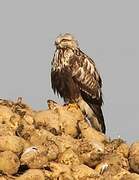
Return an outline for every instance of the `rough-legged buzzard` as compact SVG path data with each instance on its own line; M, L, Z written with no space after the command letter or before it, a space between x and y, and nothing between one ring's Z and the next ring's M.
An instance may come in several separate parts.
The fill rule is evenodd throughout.
M103 115L101 108L103 102L102 95L102 81L100 76L96 68L94 61L79 49L78 43L75 39L71 34L66 33L66 34L58 36L55 42L56 48L54 55L53 61L52 62L51 77L52 87L54 91L58 93L61 97L63 97L65 102L73 103L77 103L80 108L87 118L92 126L93 127L99 131L105 133L105 125Z

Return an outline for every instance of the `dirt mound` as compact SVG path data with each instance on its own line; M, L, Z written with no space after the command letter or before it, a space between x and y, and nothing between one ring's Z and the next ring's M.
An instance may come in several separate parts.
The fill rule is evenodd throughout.
M90 127L84 118L80 110L76 104L71 104L62 106L50 100L48 102L48 110L35 111L30 107L22 102L21 97L15 102L4 100L0 100L0 180L11 180L15 179L20 180L45 180L43 179L53 180L126 180L139 179L139 155L139 142L133 143L130 147L121 139L117 139L111 140L103 134Z

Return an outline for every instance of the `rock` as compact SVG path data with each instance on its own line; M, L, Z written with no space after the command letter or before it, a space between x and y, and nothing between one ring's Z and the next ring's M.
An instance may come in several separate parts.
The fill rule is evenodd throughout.
M19 121L18 126L16 129L16 135L17 135L25 139L26 140L30 140L31 135L34 133L35 128L33 122L32 124L33 119L32 118L31 119L29 115L24 115L24 117L20 119L20 123Z
M95 140L96 141L104 143L102 142L107 141L107 139L105 135L100 132L99 132L90 126L89 125L88 123L84 121L80 121L78 125L79 125L79 130L80 128L82 138L85 138L89 141Z
M122 180L139 180L139 175L134 173L126 173L119 179ZM118 178L117 180L119 180Z
M72 172L71 171L70 166L63 164L54 162L50 162L49 167L52 173L51 174L51 178L52 180L55 179L62 179L62 180L66 179L70 179L74 180L72 176Z
M59 149L59 153L61 153L68 149L72 149L75 153L76 152L78 151L78 147L80 142L76 139L75 139L72 137L68 135L64 135L64 134L60 136L57 136L57 138L55 142L57 145Z
M50 132L46 130L42 129L38 130L40 129L34 129L33 133L30 135L30 142L34 145L44 145L45 146L46 145L47 147L47 143L51 141L51 142L55 142L57 138L55 135Z
M112 154L105 155L102 161L102 163L106 163L109 165L107 166L116 165L117 167L117 165L122 168L128 170L129 170L129 164L128 160L121 155L116 153L112 153Z
M45 180L45 179L44 175L42 171L38 169L31 169L27 170L24 174L19 176L19 177L16 178L16 180Z
M79 145L78 150L78 154L80 158L81 160L82 158L83 163L89 166L89 167L93 167L93 168L98 164L100 163L104 154L104 144L100 142L92 140L93 141L89 141L85 139L82 140L81 139Z
M0 176L0 180L7 180L7 178L5 176L1 177L3 176Z
M37 127L42 127L47 130L51 132L55 135L60 135L63 133L67 135L72 135L70 136L75 137L78 135L78 131L77 122L82 119L83 119L83 117L80 110L79 109L76 104L72 104L64 106L61 106L52 101L50 102L49 103L49 107L50 109L44 111L36 112L36 114L34 118L35 119L35 123Z
M0 124L9 124L10 126L10 119L14 114L11 109L11 108L6 106L0 105Z
M137 173L139 173L139 141L134 143L130 146L129 153L129 160L130 166L133 171Z
M46 166L48 162L47 151L45 147L43 146L33 146L31 147L30 147L26 149L25 150L21 156L21 159L20 160L22 165L26 165L30 168L34 169L38 169L41 168L46 167Z
M42 127L47 130L55 134L59 134L60 132L59 120L59 116L57 112L53 110L45 110L43 111L39 111L35 113L34 120L35 122L35 126L40 128L41 127Z
M107 136L91 127L86 121L82 113L76 104L67 104L63 106L51 100L48 101L48 110L34 111L27 105L23 103L20 97L17 102L15 102L4 100L0 100L0 180L33 180L43 179L54 180L126 180L139 179L139 168L139 142L135 142L130 146L122 139L116 139L110 140Z
M82 163L82 162L79 158L77 154L71 149L68 149L63 152L64 153L59 154L58 158L58 162L63 164L70 165L78 165Z
M10 135L12 136L7 135L9 136L0 136L0 151L11 151L16 153L20 153L22 152L24 147L24 142L23 144L22 138L16 136Z
M18 156L14 153L10 151L3 151L5 152L1 152L0 155L0 171L4 172L2 173L11 174L9 175L17 173L18 169L20 165L20 162Z
M124 155L118 154L115 152L111 153L113 154L109 153L111 154L106 154L101 161L101 163L96 166L95 170L101 175L103 175L104 179L109 180L113 179L114 180L119 180L118 178L122 177L124 175L122 174L128 173L129 165L128 161L127 159L122 156Z
M122 143L122 144L118 146L116 151L117 153L122 155L126 158L128 158L129 152L129 145L125 143Z
M82 179L85 180L88 178L93 178L91 179L95 178L93 179L97 178L96 179L100 177L100 175L93 169L88 167L88 166L81 164L82 165L73 166L72 169L72 174L75 179L78 180Z
M82 120L83 120L83 116L80 110L76 104L70 104L63 107L62 105L61 107L57 109L59 116L59 120L60 126L62 133L66 134L64 135L69 135L73 137L77 137L79 133L78 128L78 122Z

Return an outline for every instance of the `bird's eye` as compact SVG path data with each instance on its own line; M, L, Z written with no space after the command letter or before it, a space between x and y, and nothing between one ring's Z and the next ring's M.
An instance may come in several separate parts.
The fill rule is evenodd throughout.
M65 39L63 39L62 42L66 42L71 40Z

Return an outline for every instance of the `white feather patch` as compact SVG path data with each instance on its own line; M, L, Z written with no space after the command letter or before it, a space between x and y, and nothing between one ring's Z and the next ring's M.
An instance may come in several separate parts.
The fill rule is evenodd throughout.
M91 65L91 74L93 74L95 70L94 67L94 65L93 64L89 64Z
M84 60L87 65L87 70L90 71L91 69L91 72L89 73L93 74L95 69L93 64L89 62L91 61L88 60L88 58L85 58Z
M77 72L76 75L80 70L81 72L81 74L78 79L81 81L82 81L83 77L84 79L85 73L83 67L80 67Z

